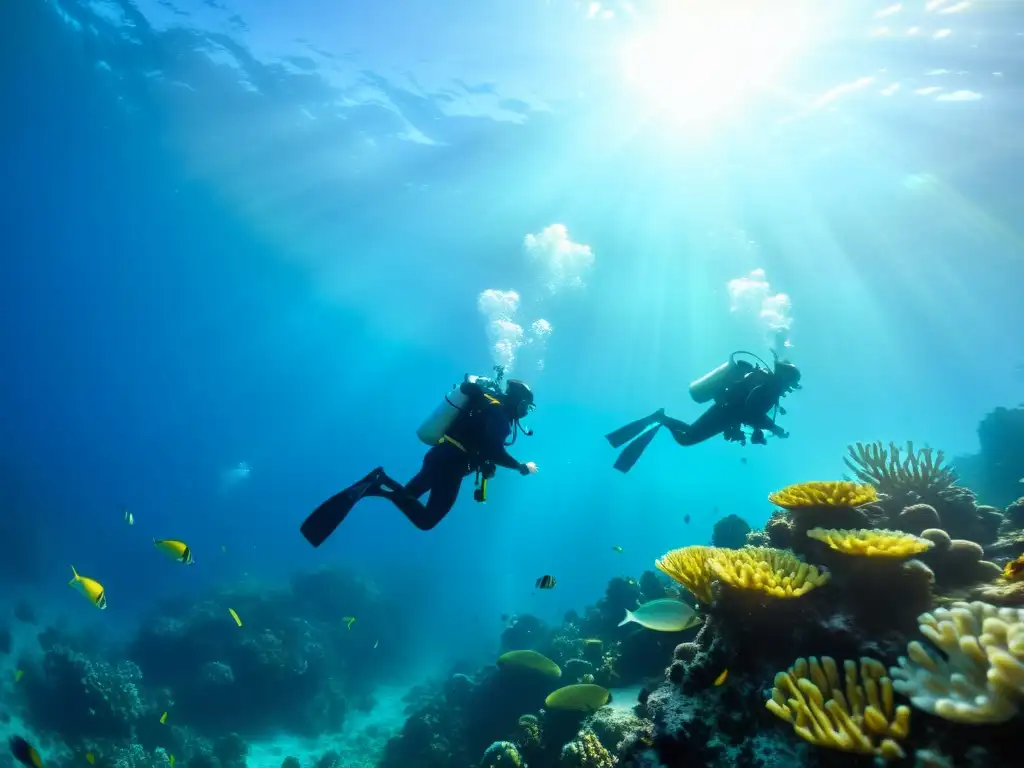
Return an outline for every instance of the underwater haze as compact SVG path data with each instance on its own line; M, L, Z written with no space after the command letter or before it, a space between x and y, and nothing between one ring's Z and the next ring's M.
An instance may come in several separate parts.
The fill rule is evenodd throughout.
M616 576L641 577L670 548L710 544L714 524L730 513L757 529L769 521L768 493L800 481L840 479L848 445L874 441L941 448L949 458L979 451L978 423L991 409L1024 402L1024 101L1020 98L1024 11L1016 4L925 0L778 4L572 0L6 0L0 10L0 605L8 615L31 609L32 622L7 619L14 645L0 659L10 677L40 654L35 633L94 633L137 649L153 622L178 620L216 594L254 631L240 604L286 590L336 623L330 650L344 663L366 668L366 689L414 686L457 665L493 664L512 617L528 614L548 623L585 610ZM535 394L535 410L509 452L520 462L536 462L536 475L499 468L484 503L474 503L471 474L454 508L433 530L419 531L389 501L363 499L321 547L302 537L299 524L323 501L379 466L403 484L418 471L426 449L415 431L465 374L492 376L495 365ZM628 474L616 470L605 434L658 409L690 423L703 411L686 387L740 349L800 367L802 388L786 398L777 423L790 434L761 446L720 439L682 448L664 428ZM102 612L68 586L72 567L103 584L107 606ZM309 574L344 573L349 585L314 601ZM153 549L153 538L184 541L195 561L188 567ZM221 724L256 744L258 726L228 718ZM44 739L30 707L12 721ZM20 712L15 685L5 687L6 707ZM359 661L344 662L345 643L358 642Z

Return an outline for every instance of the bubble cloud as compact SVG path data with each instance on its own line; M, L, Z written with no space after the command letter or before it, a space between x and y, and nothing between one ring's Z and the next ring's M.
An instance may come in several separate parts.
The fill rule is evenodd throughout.
M567 288L579 289L585 285L584 278L594 264L595 256L590 246L574 242L570 239L565 225L556 223L547 227L537 234L527 234L524 239L524 249L530 259L540 266L542 279L547 290L552 294Z
M495 365L502 365L507 370L511 370L514 364L518 348L523 344L524 334L523 328L514 320L521 300L516 291L505 291L489 289L482 292L478 297L477 304L478 310L485 318L488 341L491 346L491 357Z
M726 285L730 298L730 311L751 318L763 333L769 337L772 348L781 355L784 348L790 347L789 334L792 327L792 303L790 297L783 293L773 293L764 269L753 269L747 276L730 280Z

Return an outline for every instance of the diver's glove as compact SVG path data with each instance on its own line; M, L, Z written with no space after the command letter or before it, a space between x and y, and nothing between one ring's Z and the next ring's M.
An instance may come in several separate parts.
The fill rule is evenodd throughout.
M772 434L777 438L781 439L785 439L789 437L790 433L780 428L775 428L777 429L772 430Z
M537 465L533 462L527 462L525 463L520 463L518 469L521 475L525 476L536 473L538 469Z

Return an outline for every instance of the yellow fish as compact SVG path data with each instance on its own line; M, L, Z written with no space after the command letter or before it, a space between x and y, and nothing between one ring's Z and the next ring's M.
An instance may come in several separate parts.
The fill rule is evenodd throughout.
M15 672L15 683L19 682L22 678L24 674L23 670L20 669Z
M728 675L728 670L726 667L714 681L714 686L719 686L723 684L726 680Z
M161 716L159 720L160 724L166 724L167 718L169 713L165 711Z
M96 607L102 610L107 608L107 602L103 586L96 580L86 577L80 576L72 564L73 577L69 585L77 590L93 603Z
M91 765L95 765L96 760L94 755L92 752L88 752L85 756L86 761Z
M170 768L174 768L175 762L175 757L172 753L168 757L169 764Z
M183 564L188 565L194 564L190 548L183 542L175 540L159 540L153 539L154 546L169 557L174 560Z
M130 526L134 525L134 518L133 514L127 507L123 508L124 518L125 522Z
M27 768L43 768L43 763L39 754L35 748L22 738L18 736L12 736L9 741L9 745L12 755Z
M242 627L242 622L236 612L233 608L228 608L229 612L232 617L236 623L238 627Z
M342 619L347 623L347 627L350 632L351 627L357 618L349 616Z

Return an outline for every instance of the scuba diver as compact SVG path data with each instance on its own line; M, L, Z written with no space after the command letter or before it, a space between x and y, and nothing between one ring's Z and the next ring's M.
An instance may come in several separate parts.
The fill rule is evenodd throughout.
M476 473L475 501L486 502L487 483L494 475L498 466L518 470L524 477L539 470L534 462L520 463L505 450L514 443L520 431L531 437L533 433L519 423L535 408L533 393L523 381L510 379L502 393L503 366L495 366L496 379L466 375L463 382L452 390L417 431L419 439L431 447L424 458L421 470L404 486L388 476L382 467L375 469L363 479L324 502L308 517L301 527L302 534L316 548L328 538L357 503L366 496L388 499L420 530L431 530L442 520L455 504L464 478L470 474ZM418 499L429 492L425 505Z
M684 446L696 445L718 434L723 434L726 440L747 444L742 426L752 427L751 443L766 445L765 430L779 438L786 438L790 435L776 424L774 415L787 413L778 402L790 392L800 388L801 375L796 366L783 360L772 350L774 361L773 371L762 359L750 352L738 351L731 354L728 361L689 385L690 396L698 403L714 402L694 423L688 424L665 415L664 409L626 425L605 436L615 449L626 445L613 466L624 474L632 468L662 426L667 427L678 444ZM762 365L735 359L739 355L748 355Z

